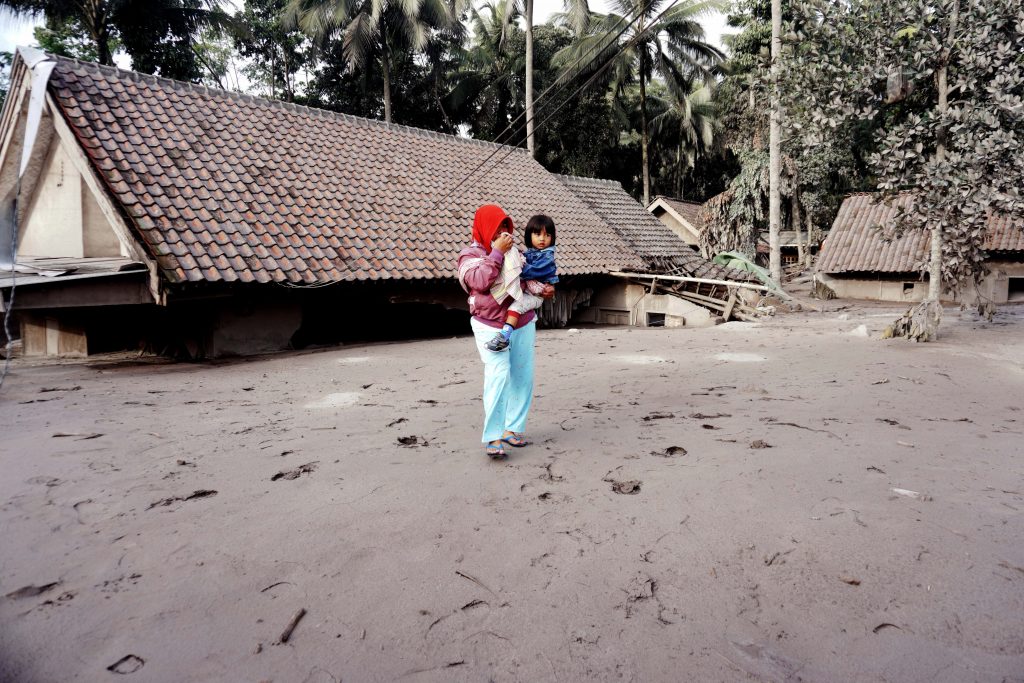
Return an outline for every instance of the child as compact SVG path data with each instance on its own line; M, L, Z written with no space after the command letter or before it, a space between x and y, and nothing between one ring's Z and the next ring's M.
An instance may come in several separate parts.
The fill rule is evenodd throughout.
M500 332L485 345L488 350L497 352L507 349L511 335L520 316L527 311L540 308L544 300L538 295L543 292L546 285L558 282L555 259L555 224L550 217L540 214L530 218L525 229L524 239L527 247L524 258L514 247L506 254L501 275L491 291L496 301L500 301L510 294L516 301L510 306L505 323Z

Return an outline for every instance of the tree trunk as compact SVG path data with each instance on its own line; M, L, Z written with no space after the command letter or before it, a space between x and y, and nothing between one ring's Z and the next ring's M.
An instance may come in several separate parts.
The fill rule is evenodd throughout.
M782 274L780 244L781 212L781 120L779 86L779 61L781 57L781 0L772 0L771 6L772 20L771 64L771 103L769 141L770 169L769 174L769 248L770 276L777 285L781 285Z
M526 110L527 148L531 156L536 156L536 151L534 133L534 86L533 82L534 70L533 66L534 58L533 35L533 18L534 0L526 0L526 31L525 35L526 45L525 102Z
M383 90L385 113L385 120L388 124L392 122L392 109L391 92L390 69L389 56L385 47L385 54L382 56L381 63L383 79Z
M812 266L812 259L811 238L814 232L814 227L809 211L805 215L807 231L807 248L805 254L805 266L809 268Z
M932 225L930 239L929 285L927 297L921 304L908 310L904 315L885 330L883 337L904 337L917 341L931 341L937 338L937 331L942 315L941 297L942 291L942 247L944 238L942 224ZM935 160L941 164L946 158L948 123L948 68L959 22L959 0L954 0L951 12L949 31L935 75L935 79L938 99L937 110L940 122L936 142Z
M675 197L681 200L683 199L683 169L681 161L682 153L682 141L677 147L676 154L676 158L677 180ZM683 132L680 130L681 140Z
M82 7L89 30L97 51L98 63L111 66L115 65L109 47L110 36L106 10L102 0L91 0Z
M942 273L942 256L943 230L941 224L934 224L931 229L929 273L929 285L927 299L931 301L939 301L941 297ZM936 71L936 76L938 95L938 109L940 121L945 121L948 104L948 67L944 64ZM938 137L936 151L936 160L941 163L944 159L946 150L945 135L945 123L942 122Z
M938 100L937 108L940 124L938 132L935 158L937 162L942 163L946 156L948 125L948 67L951 56L950 52L955 40L959 17L959 0L954 0L950 20L949 34L941 58L941 63L936 72L936 81ZM941 223L931 228L931 244L929 270L929 284L928 299L936 302L940 301L942 285L942 259L943 231Z
M798 262L802 267L805 262L805 248L803 238L803 233L801 227L802 218L798 195L795 189L795 178L794 180L794 191L791 200L791 221L795 232Z
M110 66L114 65L111 53L109 47L109 30L104 21L104 25L100 27L98 35L96 39L97 44L98 58L99 63Z
M287 49L286 48L282 50L282 62L284 97L285 101L292 102L294 98L293 85L290 72Z
M650 202L650 182L648 148L648 131L646 101L646 86L644 74L645 73L644 64L643 53L641 50L639 83L640 88L641 130L642 155L643 197L643 204L646 209Z

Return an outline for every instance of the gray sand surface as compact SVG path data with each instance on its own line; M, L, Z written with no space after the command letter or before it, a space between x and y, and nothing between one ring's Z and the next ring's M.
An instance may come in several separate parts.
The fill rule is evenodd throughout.
M18 361L0 396L0 679L3 683L246 681L1020 681L1024 680L1024 313L1001 313L992 325L950 308L938 344L889 343L855 334L862 323L875 338L895 310L858 305L841 321L835 312L785 315L759 325L735 323L704 330L602 328L540 331L536 396L529 432L534 443L502 463L488 462L479 443L481 367L470 337L332 349L213 364ZM307 611L284 644L281 635L300 608ZM641 482L633 494L615 493L616 482Z

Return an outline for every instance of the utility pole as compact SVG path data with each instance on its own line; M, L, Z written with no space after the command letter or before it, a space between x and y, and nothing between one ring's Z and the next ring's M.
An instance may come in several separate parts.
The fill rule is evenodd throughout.
M770 276L777 285L781 286L782 280L781 255L780 250L781 208L780 184L781 180L781 111L779 87L779 73L781 53L781 0L772 0L771 7L772 30L771 47L771 103L769 141L770 171L769 180L769 234Z
M531 156L536 157L536 152L534 134L534 112L533 89L533 20L534 0L525 0L526 10L526 49L525 100L527 123L527 147Z

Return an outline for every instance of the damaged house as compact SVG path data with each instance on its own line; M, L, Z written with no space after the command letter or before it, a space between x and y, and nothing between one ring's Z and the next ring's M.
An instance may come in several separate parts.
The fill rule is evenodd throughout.
M898 212L911 206L912 194L901 194L890 203L880 202L875 194L863 193L849 196L843 201L832 228L822 245L815 277L839 297L904 302L924 301L928 290L928 278L922 275L930 256L930 232L922 229L909 230L896 240L892 238ZM972 287L962 292L947 292L944 298L969 304L978 302L1005 303L1009 301L1024 301L1024 218L993 214L988 220L984 247L987 253L985 264L988 272L977 289Z
M699 251L700 233L704 227L704 222L699 216L703 204L659 195L651 203L647 208L648 211L669 228L695 251Z
M0 197L6 197L17 233L17 262L0 267L0 290L19 318L26 355L82 354L144 346L158 353L182 353L195 357L258 352L350 338L420 320L428 324L465 321L466 298L453 277L457 253L469 240L473 213L483 203L500 203L521 227L532 213L549 213L558 225L560 291L541 316L549 324L563 324L583 311L585 319L638 323L587 309L607 289L623 291L629 286L610 272L648 270L653 263L643 256L672 256L639 248L626 228L614 228L571 181L550 174L523 150L247 96L21 49L12 66L10 92L0 119ZM640 214L661 225L618 188ZM706 263L698 260L687 267L697 271ZM624 303L608 311L631 311Z
M755 288L751 274L712 263L699 255L671 229L638 203L615 181L566 176L557 177L611 226L644 262L644 274L621 274L627 281L626 286L605 288L595 295L592 307L579 319L588 321L639 326L706 326L715 324L726 310L730 286Z

